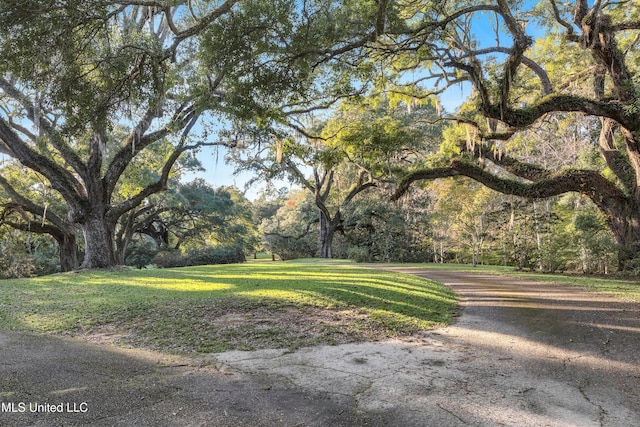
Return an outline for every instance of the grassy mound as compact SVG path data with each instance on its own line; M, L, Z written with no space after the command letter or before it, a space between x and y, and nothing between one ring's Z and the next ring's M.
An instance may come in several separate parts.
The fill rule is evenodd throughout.
M82 336L92 340L178 352L217 352L231 349L292 348L321 344L333 344L408 335L450 322L456 307L456 300L452 292L438 283L414 276L347 266L314 264L257 262L238 265L225 265L153 270L93 271L61 274L31 279L0 281L0 327L41 332Z

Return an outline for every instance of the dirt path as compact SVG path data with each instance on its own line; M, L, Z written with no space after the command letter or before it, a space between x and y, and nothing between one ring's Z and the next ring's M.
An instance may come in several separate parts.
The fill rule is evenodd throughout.
M455 365L468 375L460 383L460 393L454 393L443 405L459 418L463 425L481 424L583 426L640 426L640 305L586 292L580 292L576 288L521 281L496 276L425 270L406 271L446 283L462 296L463 315L455 325L437 332L442 343L458 353Z
M223 353L196 360L166 356L149 352L107 348L77 341L0 331L0 425L21 426L91 425L216 426L470 426L640 426L640 306L564 287L519 281L500 277L413 269L401 269L447 283L462 295L464 310L457 324L407 340L307 348L292 353L280 350Z

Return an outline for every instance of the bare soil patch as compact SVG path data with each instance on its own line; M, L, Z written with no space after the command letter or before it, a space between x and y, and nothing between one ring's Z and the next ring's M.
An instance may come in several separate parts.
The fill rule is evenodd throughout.
M372 341L411 336L412 331L391 331L379 322L373 320L363 311L352 309L333 310L310 307L299 308L295 307L253 307L241 309L231 306L217 307L213 304L210 306L202 305L190 308L186 315L181 308L167 307L164 316L175 319L188 316L194 321L193 328L198 328L201 332L195 337L206 335L209 341L219 343L220 347L207 347L207 342L195 342L187 337L172 339L174 352L187 353L197 352L205 353L230 349L249 350L283 348L290 351L302 347L322 345L336 345L350 343ZM141 325L107 324L82 332L78 336L90 342L113 345L158 350L154 344L156 336L150 336L143 325L150 321L145 318ZM177 325L168 325L167 339L171 339Z

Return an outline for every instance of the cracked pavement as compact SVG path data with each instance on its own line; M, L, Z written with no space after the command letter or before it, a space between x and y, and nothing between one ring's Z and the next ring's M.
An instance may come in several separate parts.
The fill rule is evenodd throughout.
M395 269L445 282L460 294L464 311L456 324L415 336L410 339L305 348L292 352L284 350L237 351L187 358L145 351L107 347L74 340L0 330L0 425L23 426L93 425L182 426L621 426L640 425L640 305L585 292L572 288L494 276L402 267ZM19 402L86 404L86 412L20 412Z

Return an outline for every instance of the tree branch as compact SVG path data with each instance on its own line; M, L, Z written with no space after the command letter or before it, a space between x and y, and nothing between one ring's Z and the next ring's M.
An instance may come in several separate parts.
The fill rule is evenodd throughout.
M553 172L549 170L534 164L522 162L501 152L499 148L496 147L494 143L488 142L486 145L476 144L470 152L475 158L479 158L483 157L488 159L508 172L514 175L529 181L536 181L549 178ZM464 149L467 147L461 147Z
M29 199L19 194L4 177L0 176L0 185L6 192L14 203L20 206L25 210L35 215L46 218L46 220L52 223L59 228L62 229L68 228L68 223L50 210L38 205Z
M0 223L5 224L17 230L39 234L48 234L53 237L56 241L60 242L64 239L65 233L60 229L53 225L39 222L37 221L28 221L21 223L15 222L4 218L0 218Z
M320 221L319 217L317 217L307 223L305 230L301 233L297 235L285 235L280 233L274 232L265 232L264 235L267 236L276 236L285 239L294 238L292 239L298 240L306 236L310 231L311 225L312 225L319 222Z
M37 117L35 110L36 106L21 92L12 84L4 78L0 78L0 88L9 96L21 104L27 114L27 118L46 134L51 144L55 147L65 160L80 176L85 177L86 171L85 165L77 154L52 127L50 122L45 119L44 116ZM21 127L15 128L21 132L26 134Z
M234 5L242 0L228 0L204 16L194 25L175 34L175 38L173 44L165 50L165 58L173 57L179 44L183 41L201 32L205 27L218 18L230 12Z
M78 181L69 172L49 158L40 154L25 144L3 118L0 118L0 139L11 151L10 155L18 160L25 166L44 175L50 182L53 189L59 192L66 201L73 207L78 207L80 203L80 194L84 194L84 190Z
M189 134L199 118L199 114L191 110L190 116L181 136L181 141L168 158L163 166L160 178L155 182L148 185L135 195L115 206L111 208L108 214L109 218L115 221L123 214L139 205L147 197L158 192L166 189L168 178L173 166L180 156L186 151L195 147L186 145L186 141Z
M354 186L345 198L341 204L341 208L345 208L352 200L355 196L369 188L378 186L375 182L371 181L360 183Z
M608 100L597 101L589 98L563 94L552 94L542 98L536 103L530 106L516 109L508 108L501 108L498 106L487 103L482 103L483 112L487 117L500 120L517 129L522 129L534 123L546 114L553 112L581 112L590 115L610 118L624 125L631 125L631 129L636 126L631 121L635 118L626 114L620 103Z
M538 77L543 87L543 91L544 95L549 95L554 91L550 80L545 70L534 61L523 55L521 59L521 63L531 69ZM512 50L505 47L496 46L494 47L468 52L460 58L463 58L469 56L483 55L491 53L503 53L508 54L512 52Z
M126 139L124 145L116 154L109 165L103 179L107 195L112 195L119 178L133 159L137 155L147 147L153 143L173 133L178 129L184 129L192 118L195 113L193 106L187 107L184 102L177 110L168 124L161 129L145 135L153 120L158 117L156 109L148 108L146 112Z
M401 181L391 199L398 200L409 188L413 182L458 176L466 176L498 192L530 199L542 199L571 192L576 192L586 195L598 206L609 211L612 198L617 205L628 200L627 196L613 183L605 178L596 171L569 169L560 171L532 183L525 183L500 177L487 171L477 164L460 160L454 160L448 167L436 168L416 171L410 174Z
M575 32L573 27L570 23L566 21L560 16L560 12L555 0L549 0L550 3L552 7L556 21L565 28L567 29L567 34L568 36L572 36Z

